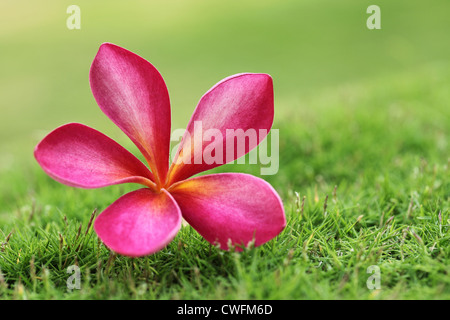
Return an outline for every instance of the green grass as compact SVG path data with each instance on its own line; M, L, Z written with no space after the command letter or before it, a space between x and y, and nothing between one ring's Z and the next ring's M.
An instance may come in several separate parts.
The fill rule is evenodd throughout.
M370 31L365 27L366 9L372 1L284 1L260 0L216 2L200 1L135 2L125 8L122 2L105 3L82 0L77 1L82 10L82 30L72 32L65 28L67 1L48 0L24 4L20 0L0 3L0 265L0 299L450 299L449 137L450 133L450 43L448 39L448 1L411 1L406 4L384 0L376 1L382 9L382 30ZM262 177L272 184L282 197L287 217L287 226L279 236L261 247L247 249L239 253L222 251L210 245L189 226L184 227L169 246L152 256L136 259L113 255L99 240L89 223L92 213L98 214L121 195L138 187L134 185L115 186L96 190L75 189L58 184L43 173L32 157L33 146L51 129L68 122L82 122L105 132L138 156L136 148L99 110L89 89L88 78L89 67L100 43L108 41L126 47L151 61L164 75L171 96L173 129L185 126L200 96L220 79L238 72L267 72L273 76L275 88L275 128L280 130L280 166L277 175ZM67 291L68 267L75 264L81 268L81 290ZM375 265L381 269L381 290L369 290L367 267ZM212 171L246 172L259 176L260 165L226 165Z
M449 65L438 65L388 79L331 89L318 97L311 97L306 100L308 107L275 125L280 131L280 173L266 177L282 195L287 215L287 227L277 238L258 248L251 248L239 253L222 251L210 245L189 226L184 227L169 246L155 255L134 259L115 255L102 245L92 229L87 230L91 214L96 209L100 211L122 194L136 187L131 185L110 187L97 190L83 190L66 187L51 180L35 165L2 176L3 180L1 194L2 222L0 237L4 239L13 232L0 251L0 297L8 299L303 299L450 299L450 238L448 148L447 108L443 102L450 100ZM81 268L81 290L66 291L67 267L75 263ZM367 267L377 265L381 271L381 290L369 290L365 284L368 278ZM215 171L242 171L258 174L259 166L228 165ZM291 125L296 116L302 128Z

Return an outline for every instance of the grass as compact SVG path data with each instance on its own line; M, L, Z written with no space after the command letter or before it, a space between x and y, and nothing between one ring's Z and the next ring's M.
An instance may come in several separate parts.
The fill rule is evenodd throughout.
M386 0L377 0L382 12L382 29L371 32L365 27L366 9L372 1L285 1L259 0L218 2L177 0L164 2L135 1L130 5L119 2L104 3L82 0L77 2L82 11L82 30L70 31L65 27L67 1L47 0L24 4L19 1L7 1L0 4L0 201L0 299L450 299L449 135L450 101L450 44L448 40L448 0L435 0L432 6L422 1L409 1L407 5ZM121 195L138 187L131 184L95 190L74 189L57 183L44 174L32 157L33 146L50 130L66 122L82 122L106 133L135 154L137 149L99 110L90 92L88 81L89 67L100 43L108 41L123 46L150 60L164 76L171 96L173 129L184 127L201 94L222 78L238 72L267 72L273 76L275 88L275 128L279 130L280 171L275 175L262 177L272 184L283 200L288 225L278 237L258 248L248 248L239 253L222 251L210 245L189 226L184 227L168 247L152 256L135 259L114 255L99 241L90 223L93 212L97 215ZM66 283L70 265L79 265L81 272L81 289L68 291ZM233 171L260 175L260 165L236 165L217 167L214 172ZM369 266L379 266L381 275L380 290L370 290L367 286Z
M130 185L110 187L98 190L83 190L66 187L51 180L34 163L2 176L0 240L4 238L0 253L0 296L4 299L450 299L450 234L448 152L447 139L449 130L447 122L450 78L449 65L439 64L393 77L330 89L321 95L305 98L306 107L296 114L285 113L274 127L280 129L280 170L277 175L264 177L273 184L283 198L287 217L287 227L277 238L258 248L248 248L239 253L222 251L210 245L189 226L184 227L168 247L154 255L135 259L115 255L102 245L90 226L91 214L102 210L122 194L137 187ZM68 277L67 268L75 264L81 268L81 289L68 291L66 285ZM368 290L369 267L374 265L381 269L381 289ZM259 166L237 165L220 167L214 171L242 171L258 174ZM302 123L301 129L292 123Z

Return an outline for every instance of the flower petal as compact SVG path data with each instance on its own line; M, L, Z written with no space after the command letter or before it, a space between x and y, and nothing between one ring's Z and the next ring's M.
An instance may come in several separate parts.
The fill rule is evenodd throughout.
M273 123L274 109L273 86L272 78L266 74L253 74L247 73L232 76L225 79L214 86L202 97L191 118L186 131L169 172L169 184L182 180L203 171L208 170L234 160L244 155L259 144L268 133ZM248 133L255 139L244 140L234 141L234 137L230 134L231 130L241 130L241 133ZM209 160L204 158L206 148L215 149L214 158ZM211 142L202 143L203 138Z
M96 130L84 125L76 123L72 123L61 126L50 133L35 147L34 155L37 161L46 173L54 179L66 185L84 188L95 188L122 183L132 182L154 187L151 174L147 167L133 155L114 141Z
M229 241L234 245L246 245L254 239L256 247L272 239L282 231L286 224L284 209L280 198L274 189L266 181L248 174L232 173L224 173L201 176L182 181L172 186L169 190L179 205L184 219L208 241L214 244L219 243L222 249L228 249Z
M162 249L174 238L181 226L181 213L179 208L176 203L168 192L164 190L160 193L156 193L147 188L143 188L126 194L113 203L98 216L94 224L94 229L104 244L112 250L120 254L133 257L148 255L156 252Z
M93 94L100 108L137 146L145 157L157 181L165 182L169 162L170 130L171 125L170 112L170 103L167 88L162 77L155 67L143 58L123 48L109 43L101 44L90 70L90 83Z

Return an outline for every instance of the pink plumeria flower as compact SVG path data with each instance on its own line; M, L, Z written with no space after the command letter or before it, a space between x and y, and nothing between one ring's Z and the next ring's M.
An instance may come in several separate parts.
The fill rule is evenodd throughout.
M283 206L279 195L266 181L248 174L236 173L226 173L189 177L220 165L176 160L184 155L182 151L191 140L183 138L173 163L169 168L169 156L171 125L170 106L167 88L161 75L153 65L136 54L113 44L106 43L101 45L90 69L90 83L93 94L100 108L136 145L145 158L149 168L128 151L107 136L85 125L74 123L64 125L49 133L35 148L35 157L42 168L52 178L66 185L82 188L96 188L125 183L138 183L145 187L123 195L100 214L95 221L94 229L105 245L119 254L134 257L152 254L162 249L175 237L181 226L182 217L209 242L223 249L245 245L253 241L256 247L272 239L284 229L286 222ZM219 129L226 138L225 129L254 129L258 132L270 131L273 120L273 85L270 75L245 73L232 76L221 81L208 91L200 100L187 127L186 134L194 135L194 122L201 121L203 131L213 128ZM191 159L195 158L201 150L188 146L192 150ZM265 138L259 132L258 142ZM247 145L244 154L248 153L251 149ZM243 155L237 152L233 160Z

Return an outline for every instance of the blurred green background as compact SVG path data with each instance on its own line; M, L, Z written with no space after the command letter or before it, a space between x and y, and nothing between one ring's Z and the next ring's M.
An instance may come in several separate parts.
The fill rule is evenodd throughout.
M37 142L52 129L67 122L82 122L104 132L126 146L132 146L128 140L99 110L90 91L88 79L89 68L101 42L112 42L139 54L154 64L165 78L171 96L173 129L185 127L193 110L202 94L218 81L229 75L242 72L264 72L272 75L275 83L276 111L275 127L281 123L296 123L296 128L302 129L305 121L321 123L320 117L329 117L340 112L332 102L334 92L344 90L345 101L351 101L355 97L364 97L366 87L374 83L390 86L389 82L395 77L398 88L410 86L412 91L430 83L426 78L419 84L408 83L409 76L424 70L426 76L448 69L448 59L450 55L449 0L417 1L315 1L311 0L279 1L258 0L202 1L171 0L161 1L96 1L79 0L75 3L81 8L81 30L68 30L66 8L74 2L56 0L34 1L0 0L0 170L4 172L18 169L25 162L33 162L32 151ZM381 7L381 30L370 30L366 27L367 7L375 3ZM431 105L429 110L421 110L439 121L448 114L441 114L447 107L434 110ZM377 113L378 106L374 105L372 113Z

